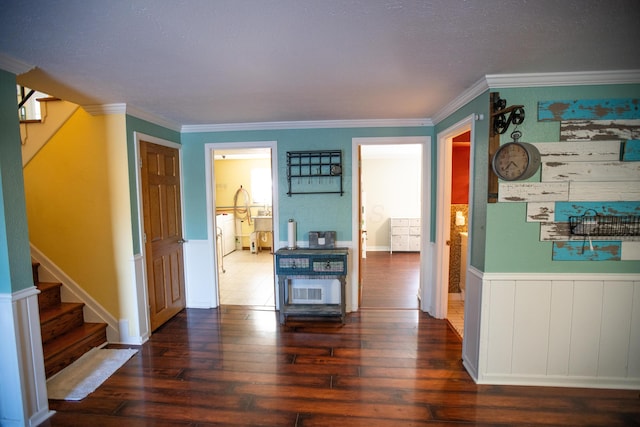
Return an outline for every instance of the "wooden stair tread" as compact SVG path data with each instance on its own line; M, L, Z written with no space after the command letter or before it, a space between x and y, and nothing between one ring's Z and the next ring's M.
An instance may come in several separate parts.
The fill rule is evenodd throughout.
M46 97L36 98L36 101L39 102L46 102L57 101L61 101L61 98L55 97L49 96L51 97Z
M44 291L53 288L57 287L61 287L63 285L59 282L38 282L37 281L36 286L40 291Z
M46 308L40 311L40 321L41 325L46 323L66 313L68 313L80 307L80 308L84 306L84 303L72 303L66 302L52 307Z
M101 332L102 330L106 334L107 323L85 323L43 345L43 352L46 360L50 359L63 352L76 343L80 342L91 336Z

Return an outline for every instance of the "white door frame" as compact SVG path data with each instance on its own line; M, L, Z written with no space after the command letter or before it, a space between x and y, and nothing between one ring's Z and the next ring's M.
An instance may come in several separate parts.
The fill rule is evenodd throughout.
M467 131L471 130L471 139L469 166L470 185L469 190L469 200L473 201L473 169L475 129L475 116L471 115L461 120L448 128L437 134L438 160L437 166L438 174L436 218L435 265L434 271L433 304L431 314L438 319L447 318L448 310L449 255L451 247L446 243L450 238L450 219L452 168L452 152L453 138ZM472 203L469 203L468 226L470 243L472 240L471 234L472 226ZM469 243L468 248L469 254L471 246ZM467 264L471 258L467 256ZM462 268L468 269L468 264Z
M429 283L427 276L431 270L430 232L431 180L431 136L415 136L413 137L368 137L352 138L352 239L355 248L359 247L360 232L358 219L360 208L359 204L360 184L358 174L359 168L358 147L364 145L418 144L422 146L422 157L421 172L422 176L421 189L421 240L420 263L420 309L426 311L430 304L430 296L431 290L425 284ZM356 285L351 288L352 311L358 311L359 275L359 261L360 253L354 253L352 259L354 260L351 274L352 282ZM359 252L359 248L355 252Z
M205 144L205 159L207 226L208 244L214 263L213 273L211 291L214 302L212 307L219 307L218 259L215 230L216 228L214 207L215 195L215 179L212 160L215 150L228 150L262 148L269 148L271 152L272 199L273 243L275 248L279 234L278 185L278 164L277 141L253 141L249 142L231 142L211 143ZM278 296L277 281L274 275L274 295ZM279 308L278 298L276 296L275 301L275 310Z

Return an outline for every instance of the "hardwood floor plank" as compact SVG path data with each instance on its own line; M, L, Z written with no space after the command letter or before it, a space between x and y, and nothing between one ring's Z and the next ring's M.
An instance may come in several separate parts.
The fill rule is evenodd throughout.
M337 401L328 402L310 399L300 398L257 398L254 403L256 407L269 411L274 411L280 408L287 408L298 413L313 414L327 414L340 415L349 414L356 417L365 417L377 419L384 419L395 420L396 422L413 421L424 421L432 418L429 408L425 406L381 403L373 403L360 401L356 403Z
M455 425L504 426L596 425L601 426L640 425L640 397L637 390L610 390L550 387L526 387L475 384L462 365L462 342L444 320L437 320L417 310L366 309L348 315L345 323L326 321L291 320L280 326L276 311L239 306L230 306L212 310L185 309L156 331L131 359L92 394L78 402L50 401L50 408L57 412L41 425L45 427L70 426L113 427L153 425L163 427L259 426L317 427L321 426L414 427Z
M213 423L217 425L236 426L294 426L297 416L296 412L286 411L280 412L276 410L268 411L257 411L249 410L235 411L190 405L189 407L178 407L174 405L152 402L137 402L129 402L121 408L118 414L122 416L133 417L141 417L152 420L169 420L173 422Z

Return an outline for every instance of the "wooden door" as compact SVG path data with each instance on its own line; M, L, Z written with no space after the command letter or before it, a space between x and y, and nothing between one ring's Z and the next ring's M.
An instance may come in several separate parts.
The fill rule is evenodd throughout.
M144 227L144 240L146 255L146 265L151 331L155 330L185 307L186 303L185 294L183 248L180 183L179 154L177 149L141 141L140 145Z

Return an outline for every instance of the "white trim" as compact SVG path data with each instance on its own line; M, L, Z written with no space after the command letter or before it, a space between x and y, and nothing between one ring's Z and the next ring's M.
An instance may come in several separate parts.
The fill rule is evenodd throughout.
M478 384L496 384L629 389L640 388L639 339L640 318L636 315L639 308L640 273L483 273L470 267L468 275L475 279L472 283L467 282L467 288L478 290L476 297L481 304L479 320L473 323L479 328L477 340L478 348L477 364L473 363L475 347L469 349L469 355L464 360L464 365ZM618 306L611 303L622 298L629 304ZM587 316L591 323L586 330L583 321ZM470 331L465 322L465 342ZM541 296L537 300L531 301L531 295ZM612 312L616 312L615 320L611 322ZM529 351L532 344L538 351ZM617 339L603 341L613 336ZM468 312L465 304L465 318Z
M484 92L489 89L509 88L543 87L566 86L595 85L628 84L635 84L640 83L640 70L614 70L610 71L569 72L547 73L496 74L485 75L469 88L464 91L444 107L434 114L431 120L434 125L439 123Z
M115 114L126 114L137 118L180 133L180 124L164 118L156 116L134 106L128 105L125 103L113 103L111 104L103 104L83 105L82 108L88 113L93 116Z
M211 283L211 291L213 294L212 303L215 308L219 305L219 279L218 274L219 270L218 261L217 247L215 239L216 234L215 231L216 228L214 207L215 203L215 179L213 167L214 150L246 149L257 148L269 148L271 152L272 202L273 239L274 249L279 235L279 204L277 198L279 194L278 177L278 162L277 141L271 140L269 141L228 142L212 143L204 144L205 168L206 200L207 214L207 230L208 248L213 257L213 263L214 267L212 271L213 277L202 277L199 279L205 283ZM279 307L278 296L278 286L274 268L274 283L275 305L276 311Z
M431 119L423 118L418 119L381 119L343 120L309 121L258 122L250 123L207 124L203 125L183 125L181 129L182 133L214 132L233 131L260 130L281 130L304 129L339 128L392 127L422 127L433 126Z
M432 296L433 304L429 311L431 315L439 319L447 318L448 305L449 247L446 243L450 238L450 220L452 160L452 139L456 136L469 130L471 131L471 141L469 165L469 200L473 200L473 181L475 142L475 114L462 119L448 128L437 134L437 156L438 162L437 167L438 185L437 192L435 258ZM469 218L468 225L470 243L474 237L471 236L473 215L473 204L469 203ZM471 243L467 249L470 253ZM471 256L467 256L468 263Z
M534 87L570 86L593 85L628 84L640 83L640 70L612 70L608 71L567 72L547 73L500 74L491 74L485 76L489 88L511 88Z
M35 66L14 58L7 55L3 53L0 53L0 68L16 75L19 75L27 72L36 67Z
M82 108L89 114L93 116L101 115L118 114L126 114L127 109L127 105L124 103L114 103L112 104L103 104L87 105L83 105Z
M43 354L37 296L41 292L34 286L9 294L0 294L0 328L3 332L3 344L0 348L0 377L2 381L0 388L0 426L35 426L40 424L55 413L49 410Z
M40 250L32 244L30 244L32 258L39 263L41 268L45 270L40 272L41 278L47 281L55 281L63 284L63 292L67 294L63 296L63 301L69 301L82 302L85 304L84 309L85 318L91 322L100 322L107 323L107 341L113 343L120 342L120 333L117 319L106 310L89 294L78 284Z
M360 183L358 177L359 164L358 147L362 145L379 145L420 144L422 149L421 179L421 235L419 300L420 299L421 310L427 311L431 299L428 291L431 286L426 286L429 281L426 274L431 271L432 261L430 239L430 226L433 215L430 210L431 204L431 183L432 175L431 160L432 140L431 136L422 136L402 137L352 137L352 243L354 250L353 260L349 283L352 283L350 296L351 302L350 311L358 311L359 275L359 245L360 233L358 220Z
M640 273L549 273L527 272L508 273L506 272L481 272L483 281L557 281L561 280L566 281L604 281L608 280L625 281L640 281Z

